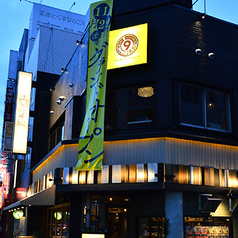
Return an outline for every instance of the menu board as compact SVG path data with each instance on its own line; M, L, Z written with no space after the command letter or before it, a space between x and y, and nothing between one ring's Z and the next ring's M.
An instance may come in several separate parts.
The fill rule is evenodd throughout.
M223 226L186 226L185 229L185 238L229 238L229 227Z

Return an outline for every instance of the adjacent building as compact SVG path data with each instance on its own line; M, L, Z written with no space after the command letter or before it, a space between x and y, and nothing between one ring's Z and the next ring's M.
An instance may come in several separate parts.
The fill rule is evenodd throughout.
M4 237L11 237L9 230L18 231L22 235L35 235L39 237L106 237L110 238L195 237L238 237L237 197L238 193L238 128L237 54L238 26L194 11L191 0L162 0L129 2L124 0L114 0L112 23L110 31L105 113L105 128L103 170L99 171L76 171L75 167L78 159L78 140L85 113L89 27L89 13L84 16L76 14L70 16L72 26L54 27L63 22L65 12L34 3L31 27L23 35L25 46L20 66L14 71L16 76L12 82L17 83L19 79L17 71L31 72L32 82L28 142L26 155L10 154L13 162L14 174L12 201L3 208ZM43 20L34 20L43 17L58 18L58 23L47 22L36 25ZM12 217L14 210L23 212L23 217L17 220ZM17 200L17 193L27 190L27 198Z

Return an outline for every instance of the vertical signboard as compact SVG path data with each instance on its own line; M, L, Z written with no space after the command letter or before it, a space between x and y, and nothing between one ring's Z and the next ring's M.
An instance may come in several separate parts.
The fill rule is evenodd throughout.
M29 122L30 104L31 85L32 83L32 73L29 73L20 71L19 73L17 91L16 111L15 115L14 132L13 144L13 148L12 153L26 154L27 150L28 127Z
M88 65L87 88L86 109L86 113L80 135L79 142L79 151L78 162L76 166L76 170L101 170L102 168L103 151L104 129L105 94L106 88L107 64L108 38L111 22L113 0L106 1L100 1L90 5L90 18L89 41Z
M7 87L6 96L5 105L4 122L8 121L12 121L12 117L13 101L13 90L14 82L13 82L9 80L7 82Z
M12 143L13 129L13 122L5 122L5 132L4 136L5 134L4 141L4 151L11 151L12 147Z

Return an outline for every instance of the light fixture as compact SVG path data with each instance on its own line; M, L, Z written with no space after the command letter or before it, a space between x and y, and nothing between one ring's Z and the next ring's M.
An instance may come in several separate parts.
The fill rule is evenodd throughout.
M112 201L112 198L110 196L109 200Z
M53 114L54 112L55 111L50 111L50 114Z
M211 53L208 53L208 57L211 59L215 58L214 57L214 53L213 52L209 52Z
M215 104L211 102L209 103L208 104L208 108L210 108L210 109L215 107Z
M201 55L201 51L203 51L199 48L197 48L196 50L195 48L195 52L197 55Z
M65 69L63 68L61 68L61 72L63 73Z
M74 86L72 85L74 84L70 83L67 85L72 88Z
M141 97L150 97L154 95L154 88L150 86L148 87L146 87L138 88L138 95Z
M52 87L50 88L50 92L54 91L55 89L56 88Z
M59 100L62 101L67 97L64 96L59 96Z
M79 41L78 39L76 42L77 45L82 44L82 40Z
M57 100L56 102L59 106L61 104L61 100Z
M201 16L202 19L205 19L206 16L205 13L202 13Z

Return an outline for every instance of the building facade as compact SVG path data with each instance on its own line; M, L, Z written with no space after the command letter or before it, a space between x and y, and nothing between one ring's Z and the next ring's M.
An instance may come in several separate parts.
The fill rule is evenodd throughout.
M24 217L18 220L23 225L24 235L34 235L38 237L106 237L110 238L195 237L238 237L237 197L238 193L238 133L237 126L238 114L237 95L237 47L234 43L238 37L238 29L236 25L193 11L191 0L171 0L137 1L136 7L133 2L114 0L111 34L117 30L126 29L124 37L130 36L131 44L123 42L125 49L133 43L140 47L143 43L140 37L136 40L135 27L146 24L147 31L143 31L146 41L146 62L128 66L121 65L141 57L131 52L128 59L122 56L118 59L110 58L117 66L108 70L106 92L104 154L102 171L76 171L75 167L78 159L78 140L85 113L89 27L89 12L84 18L85 23L79 33L68 32L41 25L32 50L31 57L22 70L33 73L32 104L30 116L30 129L28 141L31 175L26 197L3 208L6 219L10 219L15 209L24 210ZM113 47L111 38L109 38L109 50ZM64 55L58 55L64 47ZM62 44L57 46L53 39Z

